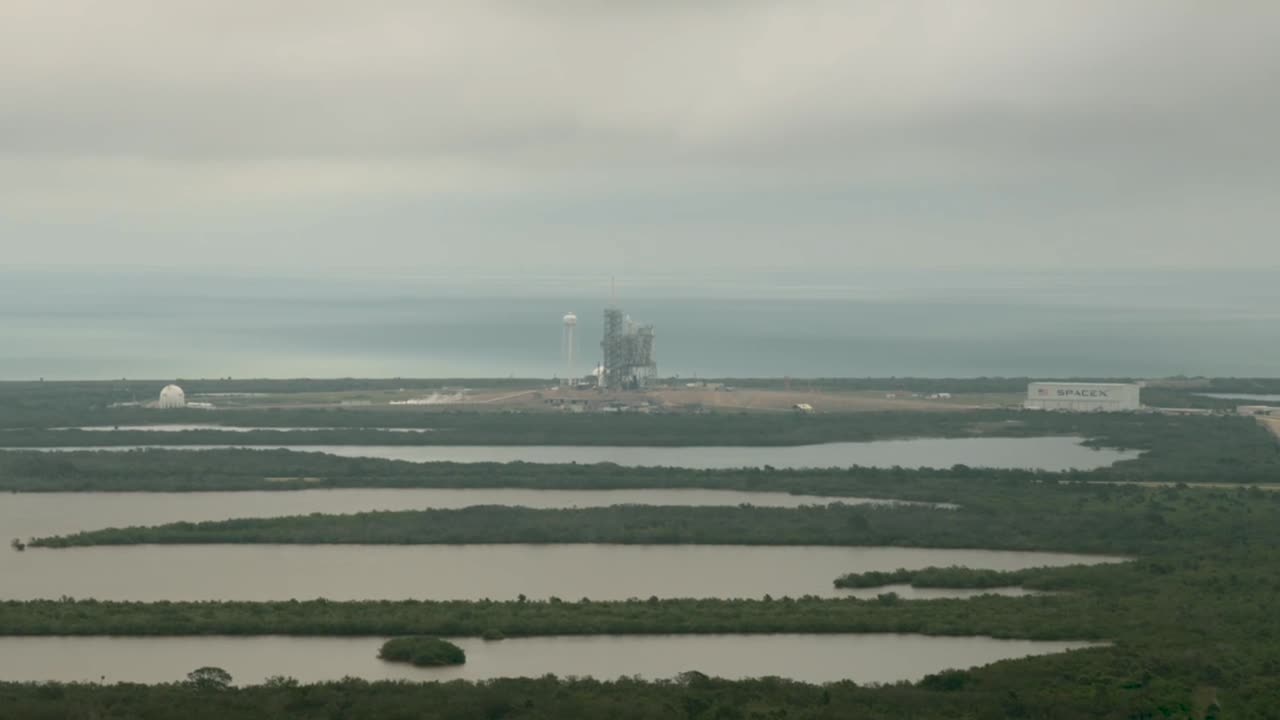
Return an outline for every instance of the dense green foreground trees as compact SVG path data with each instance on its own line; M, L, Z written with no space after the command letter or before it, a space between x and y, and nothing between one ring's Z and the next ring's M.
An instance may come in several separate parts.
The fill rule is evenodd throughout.
M0 684L0 718L19 720L81 720L115 718L184 718L188 720L277 720L281 718L341 718L345 720L654 720L658 719L789 720L901 720L905 718L965 718L973 720L1005 720L1009 718L1157 718L1218 717L1212 689L1189 693L1185 703L1165 699L1183 692L1182 686L1150 671L1140 658L1102 659L1093 651L1080 651L1065 657L1045 657L995 665L980 671L941 673L916 686L860 687L851 682L817 686L771 678L730 682L690 672L668 681L565 679L504 679L475 684L463 682L413 684L356 680L299 686L285 679L259 687L206 691L179 684L162 686L30 685ZM1269 700L1255 692L1232 703L1230 717L1266 717ZM1265 681L1257 681L1258 691L1266 691Z

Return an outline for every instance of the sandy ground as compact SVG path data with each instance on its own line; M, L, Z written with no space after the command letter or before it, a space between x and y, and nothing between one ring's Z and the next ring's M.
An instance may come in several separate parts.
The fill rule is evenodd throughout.
M796 404L811 404L815 412L918 411L955 411L997 407L1017 407L1023 398L1020 394L959 394L947 399L930 399L922 395L876 391L836 392L801 389L784 390L762 389L717 390L704 388L665 388L644 392L602 392L545 387L519 390L470 389L462 393L421 391L343 392L268 396L237 404L242 409L345 407L351 410L395 408L407 412L427 412L463 408L478 410L558 411L554 403L565 400L585 401L591 409L612 403L636 406L646 404L671 411L717 410L767 412L793 412ZM427 398L433 400L429 404L395 405L390 403Z
M1280 417L1274 417L1272 418L1259 418L1259 420L1263 425L1269 427L1280 439Z

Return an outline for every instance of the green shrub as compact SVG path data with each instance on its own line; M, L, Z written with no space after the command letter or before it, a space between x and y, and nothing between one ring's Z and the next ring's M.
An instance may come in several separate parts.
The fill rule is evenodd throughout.
M420 667L459 665L466 663L465 652L458 646L439 638L418 636L391 639L384 643L379 652L379 659L395 662L407 662Z

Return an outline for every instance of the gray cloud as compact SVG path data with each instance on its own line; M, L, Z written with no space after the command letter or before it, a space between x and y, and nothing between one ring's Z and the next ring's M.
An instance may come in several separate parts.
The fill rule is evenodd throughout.
M1208 4L1194 0L907 2L614 2L514 0L230 3L138 0L45 2L12 0L0 6L0 236L13 262L120 262L251 253L266 263L377 264L379 256L420 263L659 267L674 254L731 268L932 265L1085 266L1102 253L1121 265L1280 265L1280 244L1270 240L1279 219L1280 149L1268 138L1280 121L1280 6L1265 0Z

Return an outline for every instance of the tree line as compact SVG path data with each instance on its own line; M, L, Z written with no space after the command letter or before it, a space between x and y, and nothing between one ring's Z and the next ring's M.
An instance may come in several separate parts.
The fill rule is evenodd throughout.
M1265 716L1280 688L1280 616L1273 611L1280 564L1280 495L1256 489L1214 490L951 479L960 510L807 507L774 518L758 508L727 508L722 529L758 523L768 529L820 527L836 535L858 532L856 516L868 520L868 531L894 530L901 544L928 544L962 536L971 547L1133 548L1134 562L1027 570L1017 574L1024 586L1055 591L1049 595L908 601L888 595L868 600L801 597L742 600L645 598L616 602L550 598L444 602L398 601L169 602L137 603L74 599L0 602L0 635L344 635L507 636L573 634L795 632L896 632L1043 639L1093 639L1109 643L1106 647L940 674L912 686L857 689L857 703L839 701L832 686L825 689L842 714L867 711L873 717L1036 717L1052 711L1066 717L1209 717L1218 701L1236 716ZM537 717L543 711L580 716L617 711L616 717L666 717L683 712L684 684L630 681L625 690L585 690L608 685L546 679L549 695L522 694L506 681L406 686L403 710L411 716L431 716L425 699L472 711L471 703L516 697L507 717ZM0 686L0 709L22 708L18 717L76 717L75 713L112 706L126 717L166 701L181 708L190 686L111 688L44 684ZM312 692L347 709L347 717L387 710L366 683L228 689L222 717L251 717L290 702L297 715ZM827 707L801 698L820 698L824 688L786 683L775 686L709 681L716 691L697 696L695 718L715 707L731 716L786 709L790 716L826 717ZM508 519L482 511L475 516L500 525ZM626 523L627 509L600 517ZM661 523L659 513L630 517ZM586 693L579 705L572 698L576 688ZM583 519L570 513L565 528ZM683 669L673 657L672 673Z
M1054 717L1140 718L1147 717L1217 719L1219 710L1212 696L1196 702L1178 680L1089 651L1072 653L1069 664L1056 657L1036 658L969 671L955 671L929 676L922 683L864 687L850 681L818 686L774 678L724 681L689 670L669 679L510 678L476 683L460 681L437 683L371 682L350 678L335 682L303 684L284 676L255 687L211 689L188 682L163 685L23 684L0 683L0 704L11 717L26 720L98 720L102 718L186 718L190 720L277 720L283 718L341 718L348 720L471 720L477 718L515 720L632 720L785 718L789 720L845 720L849 718L969 718L983 720L1034 717L1051 707ZM1248 696L1230 699L1233 717L1267 717L1274 682L1259 678ZM1048 681L1076 671L1085 676L1073 684ZM1187 697L1186 710L1180 711L1175 697ZM1175 712L1157 714L1158 709L1171 707Z
M973 484L960 508L952 510L912 505L848 505L839 503L788 508L745 506L667 506L619 505L608 507L553 509L495 506L407 511L377 511L342 515L318 514L104 529L32 540L32 546L57 548L99 545L246 543L271 544L410 544L559 543L794 545L891 546L1116 553L1149 553L1179 546L1185 534L1194 530L1201 539L1218 543L1259 542L1269 539L1275 528L1262 518L1280 519L1280 494L1256 489L1186 491L1091 484L1008 483L985 487ZM1214 522L1226 514L1243 507L1250 510L1232 522Z
M1056 472L958 467L937 469L847 468L836 471L809 470L697 471L680 468L621 468L612 464L575 465L417 463L272 450L214 449L199 452L150 450L119 453L0 451L0 489L25 491L283 489L317 486L286 479L307 477L331 487L727 487L763 486L824 489L841 495L839 478L859 480L961 478L1263 483L1280 482L1280 445L1271 433L1250 418L1219 416L1208 417L1141 414L1084 414L992 411L956 413L858 413L804 417L760 415L587 417L583 416L456 415L437 433L403 433L364 429L286 432L271 431L236 433L232 441L239 445L402 444L758 445L768 446L913 437L1007 437L1080 436L1089 446L1141 450L1142 456L1096 470ZM15 430L0 432L0 447L230 443L226 432L201 430L181 432L95 432L60 430Z

